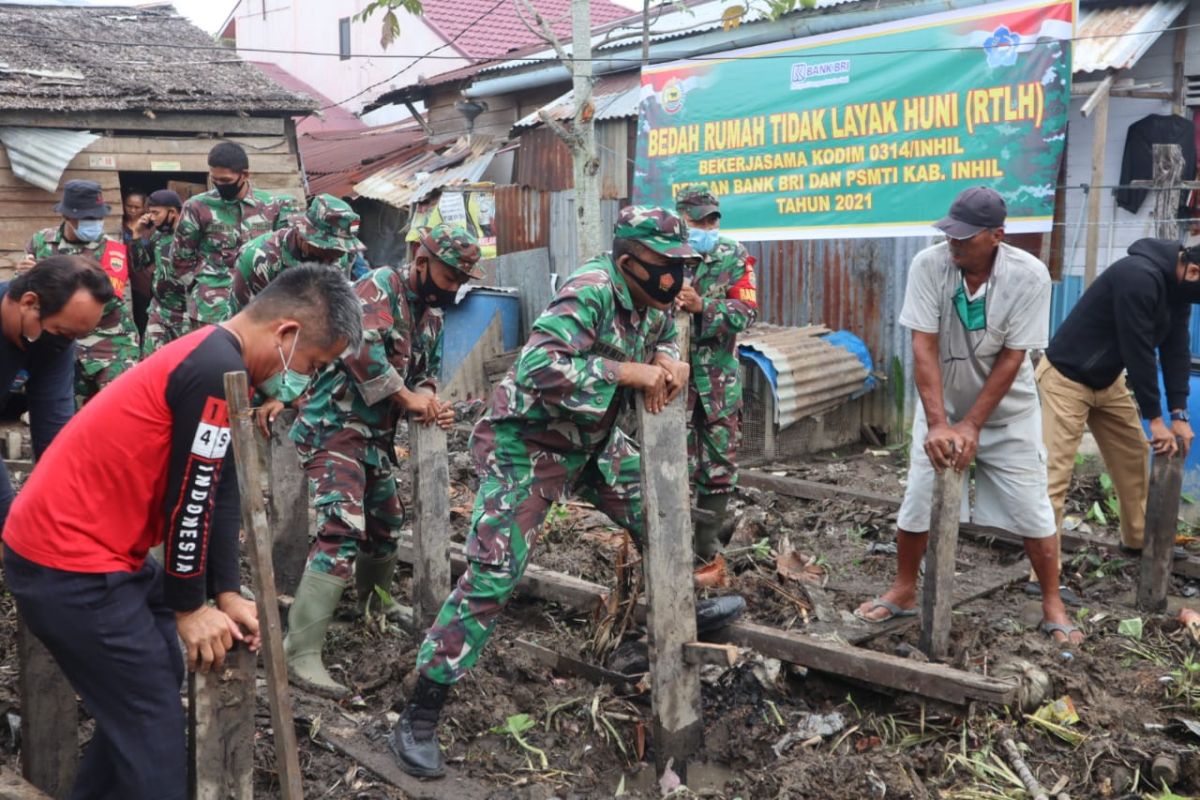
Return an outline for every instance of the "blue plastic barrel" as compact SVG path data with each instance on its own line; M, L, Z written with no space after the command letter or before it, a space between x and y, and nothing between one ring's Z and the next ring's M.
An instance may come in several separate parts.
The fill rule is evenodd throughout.
M442 369L441 379L443 384L452 379L465 359L482 337L495 315L499 312L502 331L503 350L508 351L516 349L523 344L520 340L520 303L517 294L484 289L475 289L468 293L459 304L446 309L444 313L445 318Z

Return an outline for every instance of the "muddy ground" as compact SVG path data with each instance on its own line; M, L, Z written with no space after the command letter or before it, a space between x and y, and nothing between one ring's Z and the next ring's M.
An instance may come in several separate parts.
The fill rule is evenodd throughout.
M1167 775L1177 796L1200 795L1200 657L1192 640L1172 617L1141 618L1130 608L1137 564L1095 548L1069 558L1065 581L1084 598L1076 616L1089 635L1086 644L1066 652L1035 630L1041 611L1020 580L956 610L951 661L961 668L992 674L1006 661L1020 659L1049 678L1029 691L1038 699L1070 698L1080 721L1060 727L1036 723L1016 708L955 707L883 692L744 652L734 668L704 667L705 763L691 768L686 796L831 800L1024 797L1018 779L997 755L1000 737L1011 736L1044 786L1078 798L1170 797L1150 774L1156 756L1178 758L1177 775ZM444 713L441 740L451 769L462 784L429 783L421 796L521 798L663 797L655 770L650 702L644 683L601 685L544 667L517 642L521 638L594 663L599 614L570 610L518 593L476 668L454 691ZM847 612L886 587L893 573L894 515L845 501L808 502L747 489L737 496L742 517L729 558L730 584L710 591L745 594L749 619L790 629L864 630ZM408 632L372 620L338 623L328 637L326 663L359 694L342 705L294 691L307 798L410 798L366 767L331 747L321 732L334 733L390 760L385 741L419 644ZM613 586L625 537L589 508L572 503L552 513L534 562ZM903 491L905 452L855 447L765 469L897 496ZM0 764L17 764L19 706L12 602L5 594L0 608ZM1097 462L1080 463L1067 507L1072 523L1115 536L1116 524ZM958 558L959 580L983 586L1020 559L1012 548L962 541ZM454 525L461 540L475 484L461 431L453 440ZM255 796L278 797L267 709L260 697ZM912 626L862 645L916 658L917 628ZM627 669L638 648L626 646L611 666ZM1176 580L1174 607L1197 587ZM518 735L501 730L521 716L529 727ZM394 596L407 599L409 576L399 575Z

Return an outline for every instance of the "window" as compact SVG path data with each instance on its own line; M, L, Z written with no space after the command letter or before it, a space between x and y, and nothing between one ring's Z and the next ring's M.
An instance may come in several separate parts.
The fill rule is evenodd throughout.
M341 60L348 60L351 56L350 32L351 18L347 17L339 19L339 51Z

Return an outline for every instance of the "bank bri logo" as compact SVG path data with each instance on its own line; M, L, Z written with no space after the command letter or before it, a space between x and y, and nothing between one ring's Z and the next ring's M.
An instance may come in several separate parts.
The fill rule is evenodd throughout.
M790 77L792 90L810 89L828 85L845 84L850 81L851 60L845 59L839 60L819 63L798 62L791 65Z

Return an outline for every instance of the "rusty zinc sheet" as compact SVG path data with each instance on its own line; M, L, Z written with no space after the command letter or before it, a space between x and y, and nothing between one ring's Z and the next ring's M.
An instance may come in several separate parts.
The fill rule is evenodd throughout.
M1187 0L1159 0L1159 2L1110 4L1099 7L1080 7L1075 34L1072 68L1075 74L1099 71L1117 71L1133 67L1188 5Z
M768 359L777 373L774 383L776 424L781 430L803 418L821 413L844 403L861 390L869 372L858 358L845 349L830 344L816 334L827 332L823 327L784 327L757 325L738 338L739 347L756 350Z

